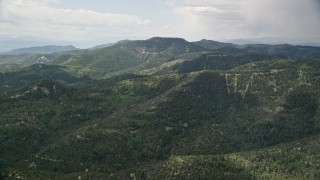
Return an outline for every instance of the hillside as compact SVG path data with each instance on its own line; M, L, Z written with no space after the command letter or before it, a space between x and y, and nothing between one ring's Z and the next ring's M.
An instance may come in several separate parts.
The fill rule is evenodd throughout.
M78 78L74 77L66 72L65 67L54 66L50 66L42 64L36 64L31 66L23 68L22 69L15 72L10 72L0 73L0 93L10 92L21 89L30 84L43 80L51 80L63 82L68 83L74 83L81 80Z
M54 179L213 179L319 179L320 163L317 151L319 147L320 125L319 101L320 97L320 87L319 76L320 62L314 58L306 59L309 50L304 50L305 57L293 53L288 57L282 54L267 53L261 45L261 52L234 54L224 53L220 50L225 45L215 42L215 47L202 47L178 38L152 38L147 40L135 41L121 41L112 46L94 50L85 50L73 55L67 54L51 55L59 58L44 64L36 64L0 74L0 110L0 166L2 178Z

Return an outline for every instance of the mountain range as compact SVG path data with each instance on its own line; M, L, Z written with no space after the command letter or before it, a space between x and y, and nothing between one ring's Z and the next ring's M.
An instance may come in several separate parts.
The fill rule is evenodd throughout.
M71 45L65 46L47 45L49 46L44 46L34 47L24 48L16 49L6 52L5 52L1 54L14 55L22 54L35 53L41 53L45 54L57 52L71 51L76 50L80 50Z
M274 179L320 179L320 161L318 153L320 138L320 116L318 107L320 98L320 47L258 44L240 45L209 40L190 42L180 38L169 38L155 37L145 40L125 40L109 45L83 50L71 48L70 51L26 53L22 54L0 55L0 151L0 161L1 179L20 178L31 179Z

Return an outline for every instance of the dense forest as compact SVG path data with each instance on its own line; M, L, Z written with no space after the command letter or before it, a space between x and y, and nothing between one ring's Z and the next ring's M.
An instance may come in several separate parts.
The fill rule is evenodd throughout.
M103 48L44 53L32 53L0 55L0 179L320 179L320 158L318 152L320 145L320 115L318 106L320 98L320 48L288 45L238 45L206 40L191 42L178 38L161 38L157 37L146 40L132 41L122 41Z

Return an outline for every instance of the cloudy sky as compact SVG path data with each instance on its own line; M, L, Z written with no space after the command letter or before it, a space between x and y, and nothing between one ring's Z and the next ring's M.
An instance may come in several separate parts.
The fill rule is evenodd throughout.
M320 0L0 0L0 37L19 39L36 39L48 42L62 42L76 45L81 47L116 41L122 39L146 39L154 36L181 37L191 41L203 39L223 40L232 39L278 38L284 41L309 42L320 43Z

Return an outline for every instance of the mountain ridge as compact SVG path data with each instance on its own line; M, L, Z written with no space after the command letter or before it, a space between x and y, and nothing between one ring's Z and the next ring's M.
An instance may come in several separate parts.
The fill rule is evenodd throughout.
M13 55L25 54L32 53L37 53L48 54L58 52L71 51L75 50L79 50L79 48L77 48L72 45L61 46L55 45L47 45L45 46L41 46L29 47L16 49L10 50L12 51L4 52L0 53L0 54Z

